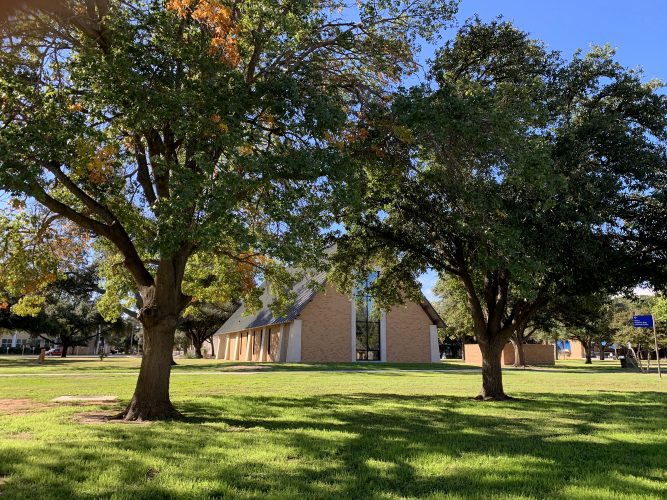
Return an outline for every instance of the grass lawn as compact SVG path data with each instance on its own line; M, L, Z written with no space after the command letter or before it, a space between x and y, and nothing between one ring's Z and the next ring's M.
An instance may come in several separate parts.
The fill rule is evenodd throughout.
M456 362L408 366L362 365L363 372L346 371L359 365L291 365L268 367L243 365L202 360L180 360L172 378L172 400L187 417L187 421L143 424L107 423L82 418L82 412L98 414L120 409L132 394L139 359L51 359L42 367L30 360L0 356L0 498L417 498L667 498L667 380L659 381L656 376L617 370L615 362L598 363L589 368L578 361L561 362L554 368L504 371L506 391L520 399L499 403L473 402L481 381L480 372ZM79 406L50 403L52 398L63 395L118 395L120 404Z

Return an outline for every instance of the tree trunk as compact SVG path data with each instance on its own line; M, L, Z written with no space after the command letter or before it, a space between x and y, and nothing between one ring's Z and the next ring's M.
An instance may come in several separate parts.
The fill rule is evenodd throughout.
M162 261L159 266L154 285L141 287L140 291L142 306L138 318L143 327L143 356L134 394L127 408L118 417L133 421L176 419L183 417L172 405L169 396L170 373L173 360L174 338L180 315L191 298L181 294L180 287L184 262L180 268L172 261Z
M584 346L585 356L585 364L592 364L592 352L591 354L592 348L592 342L590 341L584 341L586 342L582 342L583 348Z
M511 342L514 348L514 360L513 367L526 367L523 345L523 334L518 332L511 338Z
M601 361L605 359L604 345L602 344L602 340L599 340L598 345L599 345L600 353L600 359Z
M212 336L210 339L209 337L209 341L211 345L211 356L214 360L215 358L215 351L214 340Z
M176 321L167 319L152 325L144 325L144 353L142 359L140 371L133 397L127 408L120 416L126 420L134 421L172 419L183 417L173 406L169 397L170 374Z
M63 341L62 344L60 357L62 358L66 358L67 354L67 351L70 345Z
M200 359L204 358L203 357L202 352L202 342L198 340L193 340L194 354L195 358Z
M497 341L488 343L479 343L480 350L482 355L482 377L483 381L481 391L476 399L483 400L503 400L508 399L504 392L502 380L501 357L502 351L504 344Z

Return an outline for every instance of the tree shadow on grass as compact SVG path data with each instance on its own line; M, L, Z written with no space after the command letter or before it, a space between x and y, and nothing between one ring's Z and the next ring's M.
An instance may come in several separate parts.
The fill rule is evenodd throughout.
M90 443L67 440L42 446L43 460L21 450L0 450L1 474L19 474L27 469L41 480L24 491L12 478L3 488L9 493L53 493L63 497L81 494L72 485L89 483L93 474L111 470L109 484L95 485L93 496L117 495L138 498L214 496L221 497L355 498L418 497L434 494L481 498L508 496L541 497L595 496L662 497L666 494L667 433L659 432L667 427L667 393L624 393L608 392L582 395L521 394L521 400L482 404L463 397L363 393L309 397L257 396L215 396L177 402L180 409L193 416L184 422L158 423L144 428L109 424L88 427L99 447L91 448ZM637 430L653 435L652 439L638 439ZM67 477L69 481L57 483L58 476Z

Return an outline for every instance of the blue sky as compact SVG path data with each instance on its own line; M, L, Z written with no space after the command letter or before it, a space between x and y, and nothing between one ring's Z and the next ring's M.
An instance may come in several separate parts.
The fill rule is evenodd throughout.
M608 44L617 49L617 58L624 66L635 68L640 66L644 69L646 79L658 78L667 82L667 0L561 0L557 1L531 0L462 0L457 18L462 21L476 14L484 21L488 21L500 15L535 38L543 40L549 49L562 52L564 57L570 57L578 47L586 51L591 44ZM433 299L431 289L436 280L435 273L427 273L421 277L424 292L428 299ZM424 47L422 55L424 59L432 55L434 47Z

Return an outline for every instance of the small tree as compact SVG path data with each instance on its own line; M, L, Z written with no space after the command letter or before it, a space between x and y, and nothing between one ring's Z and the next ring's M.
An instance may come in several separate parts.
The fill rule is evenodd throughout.
M443 342L447 339L452 339L459 343L461 347L462 357L465 357L465 353L464 346L467 339L473 337L474 331L471 318L467 308L465 293L457 279L451 276L446 275L439 278L433 290L438 299L434 305L438 313L443 319L446 325L443 331Z
M585 353L585 364L591 364L594 344L597 343L601 353L605 344L612 340L614 329L613 322L616 303L603 292L590 295L577 297L569 297L563 296L556 299L552 304L550 309L553 315L562 326L562 331L565 335L582 343Z
M186 314L179 324L179 330L183 332L193 346L196 358L202 358L202 346L206 341L210 341L213 350L212 337L237 308L238 306L234 304L216 304L205 303L192 305L189 309Z

